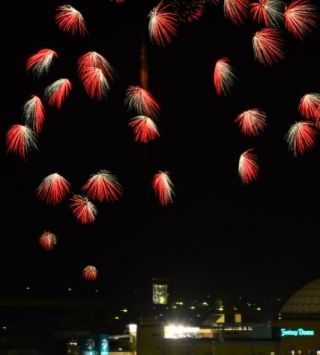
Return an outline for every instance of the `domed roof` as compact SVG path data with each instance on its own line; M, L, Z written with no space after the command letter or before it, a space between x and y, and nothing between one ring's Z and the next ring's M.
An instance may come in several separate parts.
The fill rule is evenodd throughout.
M320 315L320 279L317 279L307 284L303 287L294 293L282 307L280 313L283 315L287 314L291 314L304 315L302 314L311 315Z

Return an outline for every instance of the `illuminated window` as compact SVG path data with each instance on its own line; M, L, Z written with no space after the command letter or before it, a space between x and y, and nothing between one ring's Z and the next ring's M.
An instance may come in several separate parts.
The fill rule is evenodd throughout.
M168 285L164 284L153 284L153 303L156 304L167 304L168 300Z

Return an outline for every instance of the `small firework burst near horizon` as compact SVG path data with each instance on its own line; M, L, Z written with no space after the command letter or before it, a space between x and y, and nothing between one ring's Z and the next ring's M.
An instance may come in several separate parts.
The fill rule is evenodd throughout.
M67 179L57 173L53 173L44 178L39 186L36 191L36 194L39 199L51 205L56 205L63 201L67 196L70 192L71 186Z
M65 100L69 95L72 88L72 85L69 79L64 78L56 81L49 85L45 90L44 94L45 98L49 105L54 107L58 109L60 109L62 105Z
M154 192L159 202L162 206L165 206L172 202L174 192L173 191L173 184L170 178L169 173L168 171L160 171L155 174L153 178L152 185Z
M130 111L133 109L137 111L137 113L150 117L154 119L158 117L160 112L160 107L157 102L151 94L146 90L138 86L129 86L126 92L125 103Z
M158 129L154 121L149 117L141 115L135 117L130 120L129 125L133 130L136 142L145 143L147 143L159 137L160 135L158 131Z
M110 202L117 201L120 197L122 193L122 189L116 177L107 170L100 170L97 174L91 175L89 179L86 183L81 189L86 192L87 196L91 199L101 202Z
M82 276L85 280L89 281L93 281L97 279L98 273L97 269L96 267L91 265L87 265L83 270L82 272Z
M232 86L233 86L236 79L235 75L234 75L232 66L230 65L231 61L227 58L220 58L216 63L214 68L213 79L213 83L216 91L219 96L223 95L226 96L230 93Z
M63 6L58 6L56 10L57 12L55 16L55 20L58 27L61 31L69 33L73 35L78 34L83 37L87 34L86 24L84 19L81 13L76 9L70 5L61 5Z
M308 33L312 33L316 29L319 18L319 9L308 0L294 0L289 4L285 7L284 16L284 23L287 30L297 39L303 40Z
M24 125L16 124L11 126L8 130L6 134L6 141L7 151L14 153L21 157L23 159L25 159L27 154L32 150L37 150L37 136L35 132L31 129Z
M235 120L235 122L239 124L240 130L244 135L251 136L257 136L265 129L266 125L266 119L267 117L265 112L260 109L256 108L248 110L247 110L239 114Z
M248 0L224 0L224 13L226 18L232 23L236 25L242 24L247 18L248 16L249 4Z
M51 49L49 49L45 48L40 50L36 53L31 56L27 61L26 66L27 71L31 71L37 79L38 78L39 78L45 74L48 74L48 72L53 62L54 58L58 58L58 56L57 52Z
M287 141L289 150L293 152L294 156L301 155L310 150L314 148L316 141L316 137L317 133L314 124L311 122L304 121L300 121L293 124L290 128L286 136Z
M238 167L238 172L243 184L247 185L251 183L256 180L259 172L259 166L257 162L257 155L255 154L253 149L249 149L240 155L240 157Z
M172 3L174 11L178 16L179 20L184 23L190 23L199 20L202 16L205 10L206 1L204 0L172 0Z
M85 196L78 195L74 195L70 200L70 207L72 212L78 221L83 224L87 224L92 223L96 220L97 210L94 204Z
M313 121L315 121L316 125L319 126L320 120L320 93L308 93L303 96L300 101L298 109L301 115L304 117Z
M268 27L272 26L273 27L279 27L281 22L283 21L283 11L284 5L282 1L278 0L258 0L257 2L253 2L250 6L250 12L253 18L253 20L260 24L262 24Z
M49 231L44 231L40 237L39 238L39 243L43 249L49 251L53 250L57 243L57 238L55 234Z
M148 15L149 19L149 24L148 26L149 30L149 34L151 41L155 43L159 46L164 46L167 44L172 42L172 37L176 35L177 31L177 27L178 21L177 16L171 9L171 7L162 0L161 0L158 5L153 8Z
M30 127L36 134L39 134L42 130L45 118L45 110L43 104L41 100L38 96L34 95L32 95L30 99L26 102L25 103L23 109L23 116L25 120L26 125Z
M265 28L257 32L256 32L252 39L253 45L254 56L257 61L266 66L270 66L274 64L280 60L284 58L283 45L283 41L279 31L273 28Z

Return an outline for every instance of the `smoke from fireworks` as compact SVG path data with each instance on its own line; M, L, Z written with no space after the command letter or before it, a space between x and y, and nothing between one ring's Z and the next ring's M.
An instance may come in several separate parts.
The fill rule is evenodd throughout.
M281 23L283 19L282 8L283 10L283 5L282 1L276 0L260 0L251 4L251 9L250 11L254 21L255 21L268 27L270 26L275 27L279 27L280 21Z
M61 108L62 104L69 95L72 88L72 85L69 79L59 79L47 87L44 94L46 99L49 104L50 105L59 109Z
M247 185L253 182L257 178L259 171L259 166L257 162L257 157L255 153L254 154L253 149L249 149L242 153L239 160L238 168L238 172L243 184Z
M139 114L154 118L158 117L160 111L160 107L156 101L150 93L146 90L138 86L130 86L127 90L126 94L125 103L129 109L135 109Z
M26 65L27 71L31 71L36 76L34 77L40 78L43 74L47 74L53 62L53 59L58 57L57 53L54 50L50 49L41 49L36 53L29 58Z
M233 85L236 77L233 73L233 70L230 64L230 60L227 58L221 58L216 62L213 75L213 83L216 91L218 95L228 95L230 92L231 88Z
M57 243L57 238L55 234L51 232L47 231L45 231L39 238L39 242L42 248L43 248L48 251L52 251Z
M44 107L41 100L38 96L33 95L30 100L29 100L24 104L23 115L24 119L25 117L25 123L31 128L38 134L41 132L45 117L44 108Z
M53 173L44 178L39 186L36 191L36 193L39 199L51 205L56 205L65 199L70 192L71 186L67 179L57 173Z
M55 17L56 23L59 29L62 31L70 33L73 35L78 34L81 36L85 36L87 32L86 25L83 17L80 12L70 5L63 5L57 7L57 13Z
M97 214L97 210L93 203L89 201L87 197L79 195L74 195L70 200L70 207L74 215L82 224L86 224L93 223L95 220Z
M316 131L312 122L299 121L293 124L290 128L286 136L287 141L290 152L291 150L295 156L304 154L307 151L311 150L315 146L316 140Z
M252 136L256 136L260 134L264 129L266 126L266 113L259 109L255 108L253 109L247 110L238 115L236 119L235 118L235 122L239 124L240 130L244 135Z
M89 265L83 269L82 274L83 278L88 281L93 281L97 279L98 273L97 268L95 266Z
M135 136L135 140L136 142L147 143L155 139L160 136L157 127L155 123L151 118L144 116L140 115L135 117L130 120L129 125L129 126L133 128L133 131Z
M172 202L173 194L173 184L167 171L160 171L154 175L152 183L153 190L161 205L164 206L168 205L168 203Z
M37 137L34 131L25 125L15 124L9 128L6 134L6 141L7 151L19 155L22 159L26 158L27 153L32 150L37 150Z

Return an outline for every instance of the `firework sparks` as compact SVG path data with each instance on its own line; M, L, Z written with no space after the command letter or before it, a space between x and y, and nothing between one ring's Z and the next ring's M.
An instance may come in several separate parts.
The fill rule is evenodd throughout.
M282 39L278 30L271 28L265 28L260 31L256 32L253 38L253 45L254 55L257 61L264 65L269 66L275 63L284 58L284 53L282 47L283 47L283 43Z
M15 124L9 128L6 134L6 141L7 151L14 153L18 155L25 160L27 153L32 150L37 150L37 137L34 131L25 125Z
M135 109L139 114L155 118L159 117L160 107L156 101L150 93L146 90L138 86L130 86L127 90L126 94L125 103L129 109Z
M285 7L284 16L284 20L285 26L290 33L296 38L302 40L307 34L312 32L316 27L319 16L317 7L311 4L309 0L295 0Z
M91 176L87 182L82 188L86 193L88 197L94 200L101 202L105 201L110 202L118 200L121 195L122 191L121 192L121 187L116 177L106 170L102 170L97 173Z
M177 31L177 18L175 13L169 11L169 6L162 1L149 12L149 33L151 40L161 47L172 41L172 37L176 35Z
M205 8L206 2L205 0L192 0L194 1L186 0L173 0L172 2L173 8L176 14L177 14L180 21L186 23L190 23L194 21L199 20L202 16L204 12Z
M147 143L155 139L160 136L156 125L154 121L150 118L149 117L140 115L135 117L130 120L129 125L129 126L133 128L134 133L136 142Z
M62 31L70 33L73 35L78 34L81 36L85 36L87 32L85 21L81 13L70 5L63 5L57 7L57 13L55 17L56 23L59 29Z
M53 250L57 243L57 238L55 234L51 232L47 231L44 231L42 235L39 238L39 242L42 248L48 251L49 251Z
M42 128L45 118L44 106L41 100L38 96L33 95L30 100L29 100L24 104L23 115L25 119L25 123L31 128L38 134L41 132Z
M166 206L168 203L172 202L173 194L173 184L171 180L167 171L160 171L154 175L152 183L152 186L156 196L162 206Z
M251 11L250 11L254 21L267 26L279 27L279 23L283 20L283 15L282 13L283 5L282 1L276 0L260 0L251 4Z
M242 153L239 160L238 168L238 172L243 184L247 185L253 182L257 178L259 171L259 167L257 161L257 157L255 153L254 154L253 149L249 149Z
M82 224L86 224L93 223L95 220L97 214L97 210L93 203L89 201L87 197L79 195L74 195L71 199L70 207L74 215Z
M89 265L83 269L82 274L83 278L88 281L93 281L97 279L98 273L97 268L95 266Z
M236 77L233 73L233 70L230 64L230 60L227 58L221 58L216 62L213 75L213 83L216 91L219 96L223 94L225 96L229 94L232 86L233 86Z
M47 203L52 205L56 205L65 199L70 192L71 187L69 182L62 176L57 173L53 173L44 178L39 186L36 191L36 193L39 199Z
M266 113L259 109L255 108L253 109L247 110L238 115L236 119L235 118L235 122L239 124L240 130L244 135L253 136L257 136L263 131L266 126Z
M93 51L90 51L81 56L78 61L78 70L80 78L81 78L87 68L93 67L100 68L106 76L110 79L112 78L113 74L113 69L111 65L107 60L107 59L97 52Z
M317 125L318 126L320 122L320 94L318 93L308 93L310 94L306 94L301 98L298 109L301 115L306 118L315 121Z
M59 109L61 108L62 104L69 95L72 88L72 85L69 79L59 79L47 87L44 94L46 99L49 104L50 105Z
M248 15L248 10L249 6L248 4L248 0L224 0L224 12L226 17L234 24L238 25L243 23L244 22Z
M54 58L58 58L58 54L54 50L50 49L41 49L36 53L31 56L27 61L26 67L28 72L29 71L33 72L34 76L40 78L42 75L47 74L53 62Z
M286 136L287 143L290 151L292 151L295 156L304 154L307 151L311 150L315 146L316 138L316 131L312 122L299 121L293 124L290 128Z

